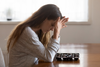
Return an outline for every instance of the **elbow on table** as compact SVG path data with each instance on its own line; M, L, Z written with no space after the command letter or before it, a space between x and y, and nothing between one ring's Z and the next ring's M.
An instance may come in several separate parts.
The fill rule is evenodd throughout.
M53 60L49 60L46 62L53 62Z
M48 58L47 62L48 61L49 62L53 62L53 56L52 58Z

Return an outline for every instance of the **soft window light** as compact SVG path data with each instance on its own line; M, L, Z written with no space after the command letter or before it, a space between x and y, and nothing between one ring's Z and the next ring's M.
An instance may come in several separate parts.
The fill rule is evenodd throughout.
M30 16L33 14L31 13L33 13L42 6L46 4L54 4L58 6L59 7L62 14L62 15L70 18L69 21L69 22L71 21L78 22L82 22L80 21L85 22L89 21L88 20L88 0L0 0L0 20L6 20L7 17L5 11L6 13L6 9L11 8L12 10L12 19L15 20L24 20Z

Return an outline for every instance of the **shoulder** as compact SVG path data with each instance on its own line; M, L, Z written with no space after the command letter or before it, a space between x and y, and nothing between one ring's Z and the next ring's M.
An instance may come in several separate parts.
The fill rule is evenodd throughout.
M30 37L34 37L37 38L39 36L35 33L36 32L32 30L31 27L29 27L29 26L25 28L23 32L23 35Z

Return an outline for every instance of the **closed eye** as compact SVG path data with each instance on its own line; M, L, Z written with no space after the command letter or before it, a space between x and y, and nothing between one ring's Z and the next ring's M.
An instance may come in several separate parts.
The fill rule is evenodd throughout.
M52 23L51 26L55 26L55 23Z
M54 26L54 24L50 25L53 26Z

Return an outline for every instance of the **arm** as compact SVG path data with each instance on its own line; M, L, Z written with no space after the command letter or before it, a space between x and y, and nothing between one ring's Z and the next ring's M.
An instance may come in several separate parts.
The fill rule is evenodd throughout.
M62 25L63 23L59 20L61 19L58 20L56 25L57 25L55 28L53 38L50 39L50 43L48 45L46 49L41 42L40 42L38 37L34 31L29 27L28 27L24 33L25 34L27 34L22 37L26 37L27 35L27 37L24 41L24 43L27 43L23 46L27 46L25 47L30 51L31 55L33 55L35 57L40 58L40 59L45 61L52 62L54 58L55 55L60 47L59 43L60 39L61 38L57 36L60 34L60 31L62 27L63 29Z
M55 54L56 54L60 47L59 42L60 44L60 37L57 39L59 40L57 40L53 38L51 38L49 43L46 49L43 44L39 41L38 37L35 33L35 32L31 30L33 29L28 28L29 29L25 29L27 30L23 32L23 37L22 35L23 39L23 40L25 44L23 45L29 50L27 51L31 53L31 56L32 54L35 58L36 57L40 59L48 62L52 62L54 58ZM26 37L26 38L25 39L25 37Z
M54 37L57 41L59 34L60 36L60 33L61 29L67 27L65 24L68 20L70 18L65 18L65 15L61 20L59 16L58 19L56 21L55 25L53 39Z

